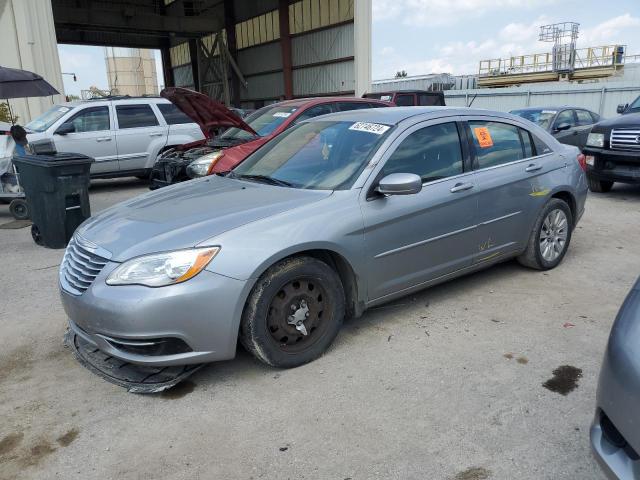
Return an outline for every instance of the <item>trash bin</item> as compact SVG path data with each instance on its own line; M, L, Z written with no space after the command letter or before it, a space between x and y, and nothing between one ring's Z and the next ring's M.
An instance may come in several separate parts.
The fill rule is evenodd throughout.
M13 161L18 171L31 214L32 226L32 237L37 244L50 248L64 248L72 236L76 228L91 215L88 193L90 170L93 159L84 155L69 153L56 153L49 155L27 155L14 157Z

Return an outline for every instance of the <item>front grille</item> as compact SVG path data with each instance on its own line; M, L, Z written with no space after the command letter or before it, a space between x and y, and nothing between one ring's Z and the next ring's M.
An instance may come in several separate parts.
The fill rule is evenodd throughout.
M617 150L640 151L640 129L615 129L611 133L610 140L611 150Z
M75 238L72 238L68 245L63 258L60 270L60 280L64 290L74 295L81 295L90 285L108 261L106 258L100 256L81 246Z

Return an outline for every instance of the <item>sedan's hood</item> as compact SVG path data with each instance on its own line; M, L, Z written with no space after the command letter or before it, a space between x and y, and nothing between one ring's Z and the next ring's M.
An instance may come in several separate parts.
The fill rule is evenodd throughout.
M110 251L114 261L123 261L136 256L157 252L192 247L207 239L242 225L320 200L331 195L329 191L306 190L273 186L212 176L174 185L145 194L114 206L87 220L77 231L82 237Z
M592 132L606 132L613 128L636 128L640 127L640 113L631 113L614 117L609 119L603 120L599 122L593 127Z
M246 131L252 134L257 135L255 131L235 113L221 103L212 99L205 95L192 90L178 87L171 87L161 90L160 95L173 103L179 109L196 123L199 125L203 133L207 138L211 137L215 129L227 127L235 127Z

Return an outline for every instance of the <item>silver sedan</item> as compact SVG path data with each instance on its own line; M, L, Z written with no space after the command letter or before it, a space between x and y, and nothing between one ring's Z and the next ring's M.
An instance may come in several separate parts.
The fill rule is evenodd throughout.
M69 340L85 364L110 379L121 363L161 369L158 379L165 381L170 367L198 364L235 357L237 339L262 362L279 367L295 367L317 358L331 345L345 317L359 317L366 309L423 288L514 258L527 267L550 270L562 261L584 208L587 191L584 158L576 148L560 144L542 129L518 117L489 111L438 107L413 107L351 111L324 116L297 125L258 150L230 173L195 180L140 196L104 211L83 224L68 247L60 271L61 298L69 318ZM119 363L105 367L104 360Z

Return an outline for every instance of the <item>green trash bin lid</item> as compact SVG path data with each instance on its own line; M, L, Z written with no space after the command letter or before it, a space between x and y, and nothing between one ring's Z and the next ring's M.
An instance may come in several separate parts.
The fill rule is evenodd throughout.
M45 155L28 155L16 156L13 158L13 162L18 165L23 164L44 167L52 167L89 164L94 162L94 159L85 155L74 153L55 153L57 154Z

